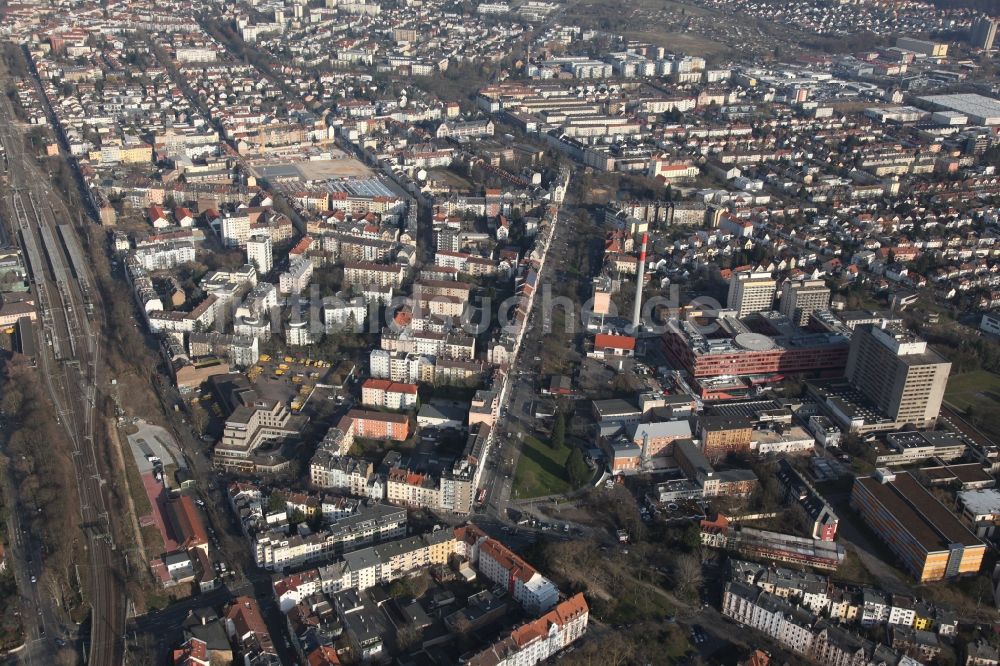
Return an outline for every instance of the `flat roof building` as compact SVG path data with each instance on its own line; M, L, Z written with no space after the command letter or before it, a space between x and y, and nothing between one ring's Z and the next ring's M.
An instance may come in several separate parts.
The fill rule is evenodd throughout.
M944 396L951 364L927 347L927 343L898 328L865 325L857 328L852 336L846 374L850 384L871 401L880 414L900 425L909 423L918 428L934 428Z
M986 548L984 543L977 537L954 515L908 473L893 474L887 470L879 470L875 476L856 478L853 488L850 503L866 522L890 547L908 571L921 582L943 580L967 574L976 574L980 569Z
M798 325L804 327L809 322L812 311L829 309L831 291L822 280L798 280L785 282L782 287L779 311Z
M967 116L972 124L976 125L995 126L1000 125L1000 100L977 94L964 93L960 94L933 95L919 98L920 101L936 110L950 110L959 112Z
M776 285L769 272L740 272L732 274L727 299L727 307L737 311L737 317L743 317L752 313L770 310L773 303L776 290Z

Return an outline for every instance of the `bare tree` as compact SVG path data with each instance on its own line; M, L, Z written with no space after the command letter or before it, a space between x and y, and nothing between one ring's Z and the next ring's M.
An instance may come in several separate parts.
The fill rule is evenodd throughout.
M678 592L686 596L697 590L700 586L703 580L701 563L699 558L693 554L683 553L676 556L673 560L673 564L671 572L671 579Z

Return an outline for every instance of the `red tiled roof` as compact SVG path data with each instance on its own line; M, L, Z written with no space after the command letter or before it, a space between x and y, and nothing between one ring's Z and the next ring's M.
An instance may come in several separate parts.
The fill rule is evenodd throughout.
M247 596L242 596L234 599L226 614L226 619L232 621L235 626L237 636L241 638L251 634L262 635L268 635L267 629L256 600Z
M206 530L190 496L184 495L176 499L169 501L167 505L173 526L177 533L175 535L182 547L189 548L207 544L208 540Z
M208 659L207 642L192 637L185 642L182 647L173 651L172 658L172 663L176 666L186 666L190 664L208 663Z
M536 620L532 621L513 630L511 636L518 648L522 648L535 641L548 635L550 626L554 624L561 627L565 625L583 613L589 612L589 608L583 594L579 593L574 596L560 603L550 611Z
M307 662L309 666L335 666L341 663L338 657L335 649L331 646L321 646L307 654Z
M529 581L537 572L533 567L510 550L500 542L491 538L484 541L480 547L480 554L487 554L511 574L518 577L525 582Z
M594 342L595 349L603 349L607 348L629 350L635 350L635 339L629 336L621 336L602 334L596 334Z

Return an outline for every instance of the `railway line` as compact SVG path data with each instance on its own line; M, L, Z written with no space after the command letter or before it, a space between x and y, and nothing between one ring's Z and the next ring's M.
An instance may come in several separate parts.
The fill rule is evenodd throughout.
M14 116L8 99L0 99L0 138L7 164L4 200L12 214L18 238L26 257L31 280L36 296L40 322L39 368L71 447L80 505L80 522L90 562L86 597L92 609L89 638L85 640L86 663L101 666L118 666L122 660L122 636L125 620L125 594L120 557L113 539L103 475L95 449L95 407L101 364L98 331L92 327L97 295L75 231L68 225L57 225L58 216L52 206L53 194L45 176L24 149L22 137L12 124ZM46 638L42 629L37 640L45 646L25 652L23 663L51 663L53 635ZM46 625L59 613L51 606L53 601L39 598L35 600Z

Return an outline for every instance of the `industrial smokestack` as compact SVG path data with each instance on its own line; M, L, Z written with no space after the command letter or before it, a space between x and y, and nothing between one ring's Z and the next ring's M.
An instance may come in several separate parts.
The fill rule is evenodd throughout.
M640 325L640 318L642 303L642 293L646 263L646 258L648 237L648 233L643 233L637 274L633 316L632 320L633 332L638 333Z

